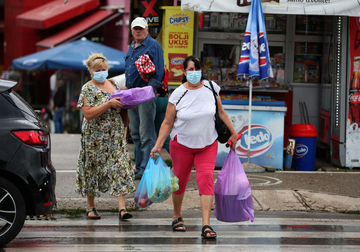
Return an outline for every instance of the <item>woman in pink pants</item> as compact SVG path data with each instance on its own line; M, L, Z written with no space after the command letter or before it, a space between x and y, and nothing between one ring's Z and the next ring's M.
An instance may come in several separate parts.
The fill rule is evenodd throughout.
M173 91L169 99L165 118L161 126L157 141L151 153L160 153L166 139L169 134L171 138L170 145L170 153L172 160L174 172L179 179L179 190L173 193L173 203L174 207L172 227L174 231L186 231L182 214L181 208L186 186L190 177L191 172L194 165L196 170L196 178L199 189L202 217L202 231L201 235L205 238L216 238L216 233L210 225L210 217L214 194L213 175L217 153L217 133L215 129L214 113L216 109L214 97L209 81L202 79L200 60L194 56L188 56L183 63L184 69L184 73L183 84ZM232 134L229 139L232 143L231 148L235 149L237 134L228 116L223 107L219 96L220 88L215 82L212 82L217 96L218 109L220 117L224 122Z

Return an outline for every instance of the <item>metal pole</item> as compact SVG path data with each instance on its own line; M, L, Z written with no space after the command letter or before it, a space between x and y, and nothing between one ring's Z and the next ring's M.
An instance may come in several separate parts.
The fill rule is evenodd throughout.
M250 150L251 134L251 119L252 103L252 80L250 77L249 92L249 115L248 132L248 149L247 158L247 162L250 163Z

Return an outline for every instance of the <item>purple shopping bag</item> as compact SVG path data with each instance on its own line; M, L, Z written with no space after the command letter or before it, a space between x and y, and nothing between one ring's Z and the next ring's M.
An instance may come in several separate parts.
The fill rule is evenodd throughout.
M234 149L231 149L225 161L221 171L217 175L217 181L215 187L215 204L214 215L219 221L230 222L237 222L250 220L254 222L254 209L252 197L252 190L239 158Z
M152 87L150 86L144 86L146 87L133 88L125 90L117 90L113 93L111 94L110 99L117 97L121 97L120 102L124 103L126 106L122 107L123 109L127 109L135 106L155 98L155 95Z

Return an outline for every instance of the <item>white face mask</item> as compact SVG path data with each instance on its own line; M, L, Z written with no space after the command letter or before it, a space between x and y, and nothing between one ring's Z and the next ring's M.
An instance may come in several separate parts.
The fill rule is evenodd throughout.
M196 85L201 79L202 74L201 71L202 70L197 70L199 71L186 71L187 75L186 76L187 80L192 84Z
M107 77L108 75L108 71L106 70L107 71L93 72L94 76L93 79L100 83L103 83Z

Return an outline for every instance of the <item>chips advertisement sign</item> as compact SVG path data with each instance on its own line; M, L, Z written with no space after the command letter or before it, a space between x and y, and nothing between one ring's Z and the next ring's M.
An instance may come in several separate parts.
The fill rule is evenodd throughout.
M193 54L193 43L194 21L194 12L186 10L187 11L181 11L180 7L167 6L163 8L165 12L163 22L163 37L162 39L163 43L164 57L165 63L169 72L169 85L180 85L183 75L183 62L186 57Z

